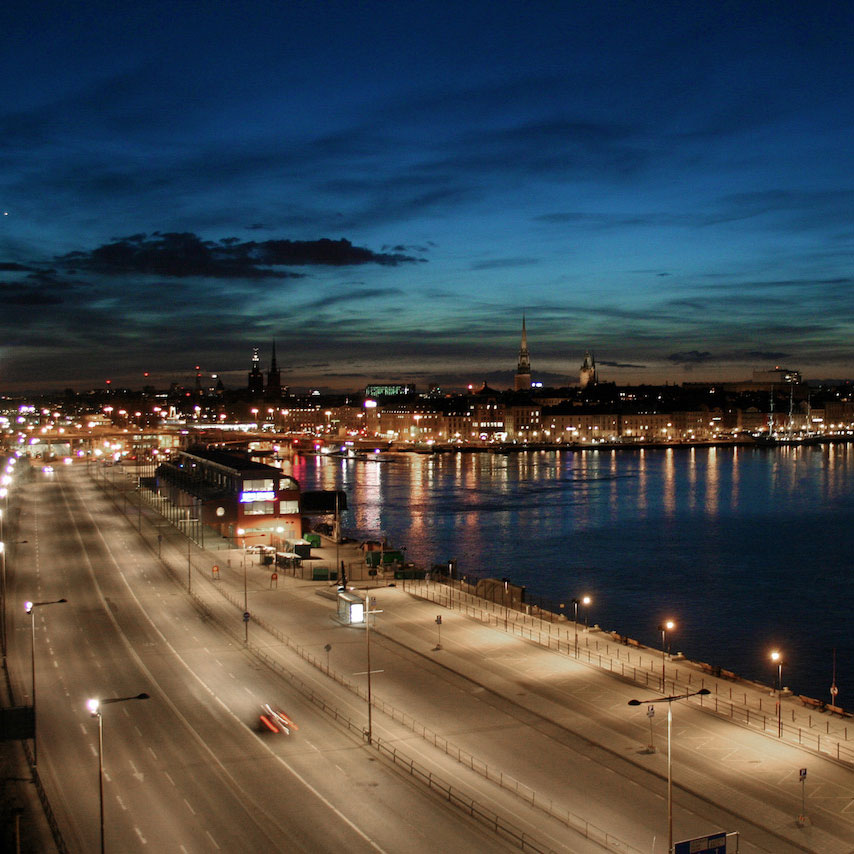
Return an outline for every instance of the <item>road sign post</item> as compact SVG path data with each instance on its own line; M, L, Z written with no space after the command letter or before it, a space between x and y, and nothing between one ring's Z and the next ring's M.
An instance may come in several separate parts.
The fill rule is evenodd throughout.
M798 817L798 825L803 827L810 824L810 820L806 814L805 805L805 782L807 775L807 768L801 768L799 772L799 778L802 789L802 806L801 813Z

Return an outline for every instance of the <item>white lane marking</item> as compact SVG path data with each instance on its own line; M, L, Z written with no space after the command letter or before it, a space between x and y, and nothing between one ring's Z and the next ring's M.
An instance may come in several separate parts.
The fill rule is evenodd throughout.
M94 745L90 744L90 748L92 752L93 756L97 757L98 753Z
M151 754L154 759L157 760L157 756L154 750L149 746L148 745L148 750Z
M243 686L245 691L250 695L250 696L255 697L255 695L253 691L249 688L245 686Z
M184 798L184 802L192 814L194 815L198 814L196 812L187 800L188 799Z
M147 841L142 834L139 828L135 826L134 829L142 844L147 844Z
M168 772L164 772L164 774L169 781L173 786L177 786L176 785L174 781L171 777Z
M218 844L214 838L210 833L209 831L205 831L207 835L213 844L217 849L217 850L221 850L220 846Z
M127 808L124 803L122 799L119 795L116 795L116 799L123 810L123 811L127 811Z
M81 723L80 725L82 733L86 736L87 732L85 725Z

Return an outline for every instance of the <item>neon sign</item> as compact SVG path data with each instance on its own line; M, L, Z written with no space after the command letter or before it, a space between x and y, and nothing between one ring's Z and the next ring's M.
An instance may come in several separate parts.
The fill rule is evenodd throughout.
M275 492L271 491L245 491L240 493L239 499L240 503L248 503L258 501L273 501L275 498Z

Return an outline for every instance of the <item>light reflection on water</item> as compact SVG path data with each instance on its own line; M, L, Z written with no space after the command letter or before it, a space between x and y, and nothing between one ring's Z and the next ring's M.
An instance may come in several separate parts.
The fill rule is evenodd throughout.
M784 682L798 692L829 700L832 648L838 649L839 702L854 708L854 640L850 614L854 599L854 583L847 539L854 513L854 452L849 444L777 448L694 448L632 451L542 452L487 454L395 455L384 462L295 457L290 470L305 489L346 489L349 507L343 529L361 540L386 535L394 546L406 546L408 559L425 568L457 558L460 573L506 577L527 586L530 599L541 594L556 603L586 593L594 597L590 620L657 647L657 624L670 615L678 622L673 649L769 683L773 675L767 652L776 645L785 651Z

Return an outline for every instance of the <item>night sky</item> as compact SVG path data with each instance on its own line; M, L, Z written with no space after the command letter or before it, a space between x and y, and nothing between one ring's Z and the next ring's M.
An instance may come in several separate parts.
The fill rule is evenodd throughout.
M843 2L471 2L298 2L7 2L0 10L0 392L130 385L188 381L197 365L232 388L245 385L253 346L267 369L274 340L284 382L293 388L356 389L368 382L407 380L454 389L471 382L511 387L525 314L534 378L556 386L575 380L586 349L595 352L601 379L630 383L743 378L779 363L802 371L806 378L854 377L854 188L854 4Z

